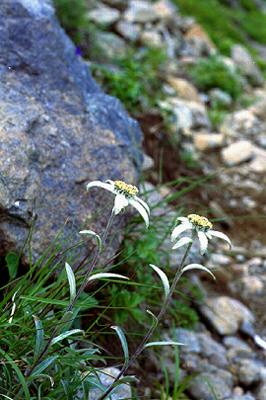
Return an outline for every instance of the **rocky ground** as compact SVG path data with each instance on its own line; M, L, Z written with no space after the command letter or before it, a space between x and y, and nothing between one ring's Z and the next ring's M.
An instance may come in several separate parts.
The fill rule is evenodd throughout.
M147 156L144 163L144 173L149 181L146 185L156 190L151 184L158 183L158 148L171 138L171 150L163 156L168 160L164 164L171 179L175 179L183 170L176 152L185 151L195 160L203 176L212 177L207 185L202 189L197 203L192 192L189 203L197 206L201 201L209 216L222 222L221 227L232 239L234 245L231 251L219 243L214 244L210 253L204 261L206 266L213 270L218 280L214 284L203 276L191 277L201 288L205 295L204 303L196 306L201 317L201 321L196 332L176 328L174 333L178 340L186 344L180 351L182 377L196 374L187 390L188 399L209 400L216 398L235 400L266 400L266 345L265 303L266 297L266 234L265 230L266 198L266 88L263 76L246 49L239 45L232 46L231 57L221 56L202 27L193 18L181 16L171 2L162 0L156 2L107 0L96 5L89 13L90 20L99 25L104 24L107 28L101 35L101 42L110 56L124 54L129 44L165 49L168 59L161 78L162 89L164 94L156 109L138 117L144 131ZM220 60L230 71L241 75L242 90L251 100L246 104L235 102L231 95L218 87L203 91L196 87L186 73L188 67L196 64L200 57L210 59L214 55L218 56ZM210 120L208 111L211 105L218 103L227 110L225 118L216 125ZM164 352L170 372L170 380L174 383L174 361L170 350ZM160 199L169 194L169 187L160 186L156 194ZM161 123L163 112L170 116L166 129ZM152 398L148 388L144 392L145 398ZM173 334L166 332L165 336Z

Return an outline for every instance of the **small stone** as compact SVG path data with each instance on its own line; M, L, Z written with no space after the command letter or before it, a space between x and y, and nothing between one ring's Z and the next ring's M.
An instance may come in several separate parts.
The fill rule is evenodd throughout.
M254 83L254 85L262 85L264 82L263 76L257 66L255 61L251 56L245 47L241 45L234 45L232 48L231 53L232 59L242 72L244 74L249 78L250 78L251 83Z
M200 353L201 349L201 348L197 334L195 332L191 331L181 328L177 328L175 331L175 340L186 345L182 347L181 351L184 352Z
M229 265L232 261L232 258L223 254L213 253L212 252L210 259L210 263L214 266L220 265L221 266L225 266Z
M240 359L238 364L237 367L237 372L239 380L240 383L245 386L249 386L255 383L258 383L260 379L260 371L262 367L261 363L255 360L249 359Z
M176 18L176 9L174 5L168 0L160 0L153 4L153 8L155 11L159 19L164 20L169 20L174 18L175 16Z
M196 88L193 84L188 81L184 79L178 78L171 76L167 77L167 81L169 84L174 90L179 97L185 100L201 103L201 100L198 92Z
M90 11L88 15L89 19L95 23L98 24L106 25L110 25L118 21L120 17L120 13L119 10L105 6L101 6L97 8Z
M222 150L222 158L224 163L229 166L234 166L247 161L251 159L254 155L254 145L250 142L246 140L242 140L234 143Z
M215 106L230 107L232 103L232 98L228 93L223 91L220 89L212 89L209 93L209 97L212 104L213 105Z
M245 276L241 279L240 283L241 282L243 289L243 293L242 291L243 298L249 297L251 295L257 295L261 294L264 290L264 284L262 280L259 277L255 276Z
M233 348L241 351L252 352L252 350L251 348L247 343L235 336L225 336L223 340L224 345L228 348Z
M105 368L101 371L102 372L98 371L98 379L100 379L100 383L107 389L113 382L120 372L118 368L112 367L108 367L110 368ZM132 392L130 386L127 384L119 384L112 392L112 399L115 400L123 400L130 399L132 396ZM96 388L90 390L88 400L98 400L102 394L102 390Z
M219 133L217 134L202 133L198 133L194 135L193 136L194 144L197 150L202 151L204 151L217 148L222 147L224 142L224 135Z
M196 378L193 379L187 389L188 392L193 398L203 400L213 400L213 391L218 399L224 399L228 398L229 399L232 393L233 384L233 380L232 375L228 372L221 370L217 370L215 374L213 373L207 373L209 372L199 374Z
M142 44L148 47L158 48L162 48L164 45L164 43L160 34L160 33L154 30L145 30L147 31L143 31L140 36L140 40Z
M153 22L158 19L159 16L156 10L150 2L144 0L138 1L140 0L131 0L129 4L129 6L124 15L124 19L130 22L135 22L144 23Z
M228 366L228 361L226 357L226 351L224 347L219 343L214 340L210 335L203 333L198 333L198 338L201 350L201 356L208 359L212 366L213 365L214 365L219 368L224 368L225 370Z
M266 152L264 149L264 154L262 153L255 155L255 157L252 161L249 166L250 170L256 173L265 173L266 171Z
M247 109L248 110L243 110L237 111L227 116L224 121L220 128L222 133L229 137L237 137L235 138L251 136L255 138L261 132L262 126L261 121L257 117L251 110Z
M185 39L195 48L197 56L215 54L216 50L215 46L206 32L199 24L194 23L187 31L185 34Z
M256 398L258 400L266 400L266 383L262 383L259 387L257 391Z
M142 171L146 171L152 169L154 166L154 162L153 158L144 153L143 158Z
M125 39L132 41L136 41L140 35L141 29L139 25L128 22L128 21L121 20L117 23L116 28L117 32L121 34Z
M218 296L220 297L210 298L205 301L205 305L201 306L201 311L204 316L219 334L224 335L230 335L236 333L240 327L243 322L246 321L253 323L255 319L253 315L249 309L237 300L226 296Z
M165 100L160 102L160 107L165 110L169 111L173 115L174 119L172 130L176 132L183 131L189 131L190 129L205 128L209 128L210 124L205 106L196 102L182 100L178 98L174 97L170 97Z
M126 44L124 40L117 35L111 32L97 32L96 37L96 42L98 47L105 57L112 60L113 59L117 57L121 57L125 55L126 53Z

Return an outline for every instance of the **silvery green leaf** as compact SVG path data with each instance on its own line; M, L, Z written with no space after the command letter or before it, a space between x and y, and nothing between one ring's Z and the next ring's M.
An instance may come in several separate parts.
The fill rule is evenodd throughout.
M93 275L87 280L90 281L99 279L108 278L117 278L129 280L129 278L119 274L111 273L98 273Z
M36 337L34 354L34 358L36 359L40 353L43 347L44 341L44 332L41 320L37 317L38 316L33 315L36 331Z
M102 250L102 240L100 236L93 231L91 230L83 230L79 232L81 235L85 235L94 237L97 241L98 246L100 251Z
M34 370L32 374L32 376L36 376L43 372L46 368L48 368L59 356L57 355L53 355L55 356L51 356L41 362Z
M118 336L121 343L124 354L124 358L125 364L127 364L129 360L129 354L127 340L123 331L119 326L111 326L111 329L114 329L116 332Z
M212 276L215 281L216 279L216 278L212 272L206 267L202 265L198 264L190 264L188 265L182 269L182 273L187 271L195 269L204 271L208 273Z
M76 295L76 283L75 276L72 269L68 263L65 263L65 267L69 284L70 292L70 302L71 302L75 299Z
M182 346L185 344L173 341L158 341L156 342L151 342L147 343L144 347L146 348L154 346L166 346L171 345L178 346Z
M192 239L188 237L182 237L182 238L178 240L176 244L172 247L173 250L177 249L187 244L192 243Z
M80 333L84 334L84 331L79 329L72 329L72 330L64 332L58 336L54 338L51 342L51 345L55 344L70 336L75 334Z
M149 264L152 269L158 274L162 282L164 288L165 296L166 298L168 295L170 290L170 286L169 281L165 273L158 267L152 264Z

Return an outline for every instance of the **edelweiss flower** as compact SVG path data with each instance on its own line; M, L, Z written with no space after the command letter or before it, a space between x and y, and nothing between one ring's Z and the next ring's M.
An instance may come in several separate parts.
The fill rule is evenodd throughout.
M221 232L212 229L212 224L206 217L200 216L196 214L191 214L186 217L180 217L176 219L182 223L175 227L171 236L171 241L174 242L176 241L179 235L187 230L192 230L192 238L188 237L183 237L177 241L173 248L176 249L189 243L191 243L194 235L193 234L197 234L200 244L201 255L206 252L208 245L208 238L210 241L213 237L217 237L224 240L231 246L231 241L226 235Z
M93 187L99 187L107 190L115 194L115 198L114 203L113 212L116 216L118 214L129 205L133 206L140 214L144 220L147 228L149 226L149 222L150 210L148 205L141 199L137 195L139 191L135 186L131 185L119 180L114 181L108 180L106 182L96 181L90 182L87 186L87 190Z

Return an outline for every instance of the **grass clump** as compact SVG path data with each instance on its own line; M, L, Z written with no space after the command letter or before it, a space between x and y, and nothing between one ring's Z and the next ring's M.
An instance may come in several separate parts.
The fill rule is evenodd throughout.
M114 61L112 68L108 66L92 63L92 69L95 77L105 89L110 94L120 99L125 106L129 111L134 113L143 111L156 105L161 96L161 85L159 77L159 71L166 59L165 52L159 49L148 49L138 51L131 49L126 56Z
M218 56L213 56L207 59L201 59L197 64L190 68L189 73L191 78L199 89L203 91L208 91L211 89L218 88L222 90L231 95L231 96L235 101L241 95L242 89L242 85L240 76L235 72L231 71L228 67Z

